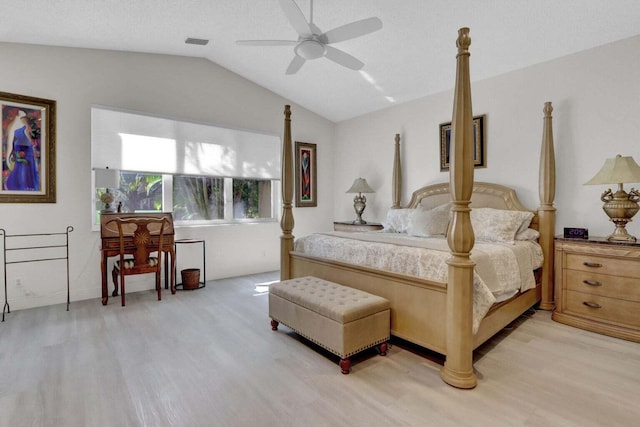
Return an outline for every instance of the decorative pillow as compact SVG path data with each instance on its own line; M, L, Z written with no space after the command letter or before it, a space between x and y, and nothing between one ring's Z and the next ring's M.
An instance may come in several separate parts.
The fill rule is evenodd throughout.
M515 240L521 240L519 241L526 240L536 241L540 238L540 233L536 230L531 228L528 228L523 231L519 231L516 233Z
M444 236L446 233L449 221L449 210L435 208L431 210L418 210L411 216L411 220L409 224L407 233L413 236L428 237L440 235Z
M528 227L534 215L532 212L520 211L504 210L489 208L480 208L471 210L471 221L476 240L513 243L517 232L524 223Z
M534 216L534 215L532 212L531 219L523 221L516 233L517 236L517 234L525 232L529 227Z
M416 210L414 209L389 209L386 218L383 222L384 232L400 233L406 233L410 222L411 217Z

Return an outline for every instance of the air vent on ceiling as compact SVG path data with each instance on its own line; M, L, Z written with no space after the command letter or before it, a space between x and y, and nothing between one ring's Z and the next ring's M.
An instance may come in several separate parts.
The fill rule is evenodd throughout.
M190 37L185 40L185 44L201 45L203 46L208 44L209 40L205 39L193 38Z

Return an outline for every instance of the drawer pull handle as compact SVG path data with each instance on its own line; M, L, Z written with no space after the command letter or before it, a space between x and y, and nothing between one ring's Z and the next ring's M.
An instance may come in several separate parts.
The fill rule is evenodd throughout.
M602 267L602 264L598 263L587 262L583 262L583 265L589 267L599 268Z
M584 283L591 286L602 286L602 282L597 281L587 280L586 279L582 281Z
M603 307L599 304L591 302L585 301L584 300L583 304L591 308L600 308Z

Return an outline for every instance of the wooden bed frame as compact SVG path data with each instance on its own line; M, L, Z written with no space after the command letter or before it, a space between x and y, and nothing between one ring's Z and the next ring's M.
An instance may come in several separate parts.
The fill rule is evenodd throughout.
M408 207L414 208L421 204L430 206L451 203L452 218L449 227L447 240L452 254L448 262L448 283L440 283L405 275L313 257L294 251L292 202L294 181L293 174L290 107L285 106L285 116L282 167L283 205L281 247L281 280L311 275L369 292L389 299L391 303L391 334L445 355L446 359L440 375L446 383L459 388L474 388L478 383L473 367L473 350L538 302L541 309L553 309L553 242L555 226L555 165L550 102L545 103L539 182L540 205L532 223L540 232L540 239L545 261L538 275L538 286L494 306L484 318L476 334L472 333L473 271L475 264L469 257L474 244L474 232L470 222L471 201L474 207L493 207L502 209L527 210L518 200L514 190L496 184L474 183L473 148L473 117L471 103L469 68L469 28L461 28L458 33L457 45L458 51L451 138L450 182L428 186L414 192ZM399 136L396 136L395 158L393 168L393 207L400 207L401 187L401 169L399 155Z

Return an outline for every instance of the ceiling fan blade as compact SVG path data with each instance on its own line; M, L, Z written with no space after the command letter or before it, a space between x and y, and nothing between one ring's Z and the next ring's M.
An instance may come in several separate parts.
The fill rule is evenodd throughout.
M365 19L347 24L333 29L326 32L319 38L326 43L335 43L355 38L374 32L382 28L382 23L380 19L376 17Z
M304 15L297 5L294 0L279 0L280 5L290 23L299 35L303 37L312 35L312 32L308 23Z
M256 46L288 46L295 45L299 42L296 41L282 40L239 40L235 43L239 45Z
M330 46L326 46L326 50L325 57L340 65L344 66L353 70L360 70L365 64L359 60L351 55L345 52Z
M287 75L295 74L302 66L306 61L305 59L297 55L296 54L287 69L286 72Z

